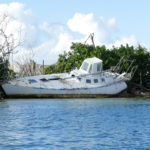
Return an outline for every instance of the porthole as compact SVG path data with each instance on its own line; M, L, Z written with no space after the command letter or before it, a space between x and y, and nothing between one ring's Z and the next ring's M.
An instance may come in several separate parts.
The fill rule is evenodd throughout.
M90 79L86 79L86 83L91 83L91 80Z
M29 81L28 79L29 83L36 83L37 81L33 79L29 79Z
M94 79L94 83L98 83L98 79Z
M105 78L101 78L101 81L104 82L105 82Z

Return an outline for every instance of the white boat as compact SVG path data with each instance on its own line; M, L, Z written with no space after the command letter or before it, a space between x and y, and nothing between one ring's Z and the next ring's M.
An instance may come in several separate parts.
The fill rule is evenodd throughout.
M76 69L68 73L55 74L45 75L31 76L18 78L7 82L7 83L3 84L2 86L5 92L8 97L56 97L54 98L61 97L89 97L110 96L115 95L121 92L127 88L127 85L125 81L129 79L125 77L126 73L121 74L109 71L103 71L103 61L95 57L91 58L88 58L84 60L80 68L81 69Z

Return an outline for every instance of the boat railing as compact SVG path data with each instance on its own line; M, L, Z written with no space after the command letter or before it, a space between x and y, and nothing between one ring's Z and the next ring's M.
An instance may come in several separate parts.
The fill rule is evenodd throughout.
M112 73L110 70L106 70L104 71L103 71L95 73L82 74L78 75L72 75L68 77L63 78L59 78L63 80L64 80L72 78L76 78L74 77L79 78L86 77L96 75L98 75L102 77L103 76L110 77L111 76L116 77L120 75L116 73Z

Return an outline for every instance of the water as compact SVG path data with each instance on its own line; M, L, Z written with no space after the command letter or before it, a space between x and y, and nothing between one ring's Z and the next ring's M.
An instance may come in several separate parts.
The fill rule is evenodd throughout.
M115 99L33 99L27 100L23 99L17 100L6 100L0 103L0 150L105 150L112 149L121 150L131 150L135 149L142 150L150 150L150 99L119 99L113 98Z

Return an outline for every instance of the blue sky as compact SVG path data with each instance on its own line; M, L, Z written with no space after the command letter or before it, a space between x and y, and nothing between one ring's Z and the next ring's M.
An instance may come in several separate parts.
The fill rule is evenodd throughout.
M40 42L36 42L33 47L35 49L39 52L39 49L45 44L41 42L49 41L53 36L50 31L56 29L58 33L58 25L61 33L61 30L68 35L66 41L76 40L81 40L80 38L78 39L76 38L79 37L86 38L88 34L87 31L89 28L88 26L86 31L82 32L82 27L80 30L78 25L78 21L86 27L86 24L93 22L95 24L99 26L97 29L93 30L99 32L99 35L95 38L100 41L98 44L103 44L114 45L117 43L134 41L130 43L132 44L139 43L145 45L149 50L150 46L150 1L148 0L104 0L45 0L41 1L33 0L20 0L16 1L8 0L0 0L0 5L3 4L9 5L11 3L16 2L24 5L22 9L22 12L29 9L32 13L32 17L31 19L35 20L34 25L38 27L34 29L39 33L36 33L36 37L38 36L42 39ZM62 52L55 47L55 51L57 51L55 58L52 62L47 60L47 63L51 63L55 62L58 54ZM53 43L47 45L51 49L53 49ZM93 14L85 20L84 19L89 14ZM59 45L61 43L66 42L64 40L59 43L54 43ZM80 22L79 18L84 20L86 22ZM49 50L45 50L45 53L43 51L43 55ZM37 28L42 26L42 30ZM102 38L100 34L105 34ZM38 61L42 60L36 58ZM48 32L44 33L43 30ZM46 46L43 47L46 49ZM32 24L30 21L30 25Z
M44 1L38 0L19 0L15 2L20 2L25 4L28 8L30 8L40 21L47 21L50 23L63 23L63 24L77 12L82 13L94 13L95 16L100 17L98 16L103 16L107 18L114 17L117 19L117 25L118 25L120 29L119 31L121 35L128 34L135 34L140 41L143 41L147 43L150 43L149 37L150 33L149 26L150 28L150 1L148 0L42 0ZM8 3L13 2L12 0L0 0L0 3Z

